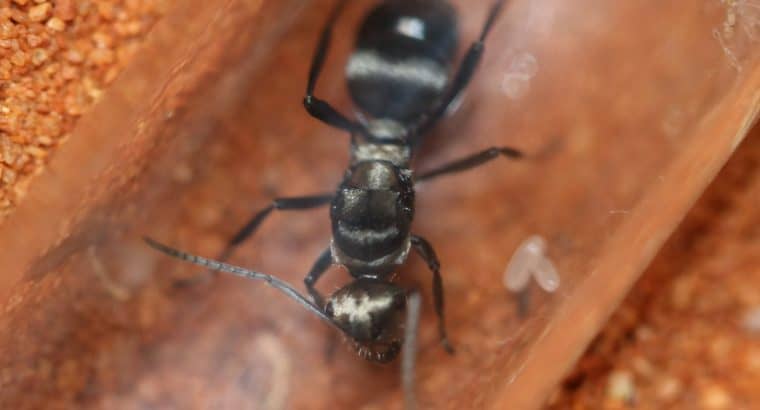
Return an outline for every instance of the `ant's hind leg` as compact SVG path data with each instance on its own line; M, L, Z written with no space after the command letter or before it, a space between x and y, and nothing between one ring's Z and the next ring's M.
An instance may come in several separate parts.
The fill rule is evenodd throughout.
M314 55L312 59L305 96L303 102L305 108L311 116L329 125L349 132L353 134L366 134L366 130L360 124L350 120L334 108L327 102L316 97L314 94L317 82L321 74L331 41L333 28L346 3L346 0L338 0L338 1L331 12L323 29Z
M322 30L318 44L312 59L308 79L306 96L312 95L322 71L332 38L332 32L336 22L347 2L346 0L338 0L331 12Z
M433 274L433 289L435 310L439 320L439 331L440 341L446 351L453 354L454 350L448 338L445 325L444 306L444 294L443 281L440 272L440 263L432 247L424 238L412 234L411 242L415 249L421 257L425 260Z
M416 127L414 134L415 140L419 139L419 136L424 135L439 121L446 112L453 101L457 99L462 92L469 84L481 60L485 47L485 41L488 34L490 33L494 23L504 6L506 0L496 0L491 7L489 13L478 40L471 44L454 77L450 88L434 110L420 123Z

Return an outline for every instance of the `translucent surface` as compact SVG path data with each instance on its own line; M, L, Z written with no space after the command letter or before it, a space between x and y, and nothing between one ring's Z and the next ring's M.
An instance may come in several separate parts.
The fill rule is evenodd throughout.
M272 197L334 190L347 162L347 137L308 118L300 105L310 54L327 9L324 2L227 1L216 4L184 0L157 28L142 61L120 77L96 110L91 112L0 236L5 307L0 310L0 341L4 407L78 404L107 408L159 407L378 408L401 404L397 368L367 365L340 343L330 351L333 335L322 323L262 284L227 277L186 289L172 288L173 278L196 275L197 270L149 251L138 238L144 233L201 255L214 255L245 220ZM523 162L498 161L483 168L419 187L415 231L429 239L440 255L445 279L449 329L458 352L450 357L437 344L429 289L430 277L423 262L414 257L400 273L400 282L426 289L419 366L420 403L438 408L532 408L541 404L748 129L757 111L760 80L755 3L703 1L681 4L600 1L513 0L488 40L486 57L462 104L428 139L416 165L421 170L490 146L512 145L531 155ZM279 276L297 285L330 238L327 211L274 214L231 260ZM534 297L528 319L518 319L513 296L501 285L504 268L522 240L540 231L563 280L558 292ZM348 113L350 109L342 72L357 20L370 3L353 1L335 34L335 44L318 92ZM458 2L465 39L475 37L489 2ZM348 277L335 268L320 287L328 292Z
M560 287L560 278L555 266L547 254L546 240L540 236L534 235L525 240L517 249L511 259L504 274L504 284L507 289L513 292L521 292L526 290L532 279L543 289L548 292L554 292Z

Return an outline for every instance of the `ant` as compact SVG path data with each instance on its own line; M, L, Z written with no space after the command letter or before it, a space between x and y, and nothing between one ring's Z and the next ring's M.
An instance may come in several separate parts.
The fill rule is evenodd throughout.
M447 0L384 0L369 12L359 29L355 49L346 66L346 76L351 97L362 113L357 120L351 120L313 94L331 42L333 28L347 1L338 0L323 29L312 60L303 104L310 116L351 135L351 162L336 192L311 196L274 199L270 205L256 213L230 241L218 259L224 262L243 241L249 237L273 210L307 210L330 204L332 239L328 248L321 254L304 280L310 299L276 277L188 254L146 238L150 246L169 255L209 268L267 282L346 335L360 356L370 361L383 363L391 361L403 350L402 378L408 402L411 406L416 334L420 308L419 291L404 289L390 282L397 268L405 262L412 248L425 260L433 276L433 292L440 342L449 353L455 352L447 336L444 317L444 292L439 260L427 239L410 232L414 212L415 184L475 167L501 156L517 159L523 154L509 147L491 148L415 176L410 168L411 159L422 138L445 114L469 83L482 57L485 41L506 0L495 0L479 37L470 47L453 76L451 70L459 39L457 16L454 7ZM333 263L345 267L354 280L326 299L315 287L318 280Z

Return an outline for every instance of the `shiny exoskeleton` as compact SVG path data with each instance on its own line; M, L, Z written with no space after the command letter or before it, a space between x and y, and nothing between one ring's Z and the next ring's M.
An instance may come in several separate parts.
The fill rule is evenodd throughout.
M434 304L439 320L440 338L445 348L453 352L445 331L443 288L438 259L431 245L424 238L411 234L411 225L414 214L414 184L441 175L461 171L481 164L501 155L516 158L521 154L512 148L492 148L415 177L410 167L411 158L422 136L439 120L469 82L483 52L485 38L503 5L503 0L493 4L479 39L471 45L458 70L451 72L459 37L456 12L451 4L442 0L389 0L379 4L366 17L360 27L354 51L348 60L345 70L351 98L362 113L357 120L350 120L314 94L332 34L332 27L346 1L339 1L323 30L311 67L304 105L313 117L352 134L352 161L336 194L276 200L264 213L277 209L305 209L329 203L333 240L306 278L305 283L315 303L324 309L354 343L361 355L370 360L383 362L394 358L402 341L399 332L388 331L403 328L401 295L407 294L388 280L414 248L425 260L433 273ZM325 305L323 296L315 289L315 283L331 264L343 265L357 281L332 295ZM249 235L264 216L260 213L232 240L234 246Z
M456 13L451 5L443 1L390 1L381 4L368 15L360 29L355 50L350 57L346 69L349 90L352 98L361 109L374 118L386 121L396 121L402 126L410 126L433 110L448 86L451 66L457 49L458 33Z
M471 44L457 70L453 69L459 36L456 11L446 0L389 0L381 2L371 10L360 26L355 47L345 69L350 94L360 113L355 120L346 117L314 94L331 40L333 27L347 0L339 0L322 31L312 62L303 104L312 117L351 134L351 162L336 192L304 197L275 199L271 205L260 211L235 235L219 259L225 260L239 244L249 237L273 210L304 210L330 204L332 242L318 259L304 281L311 297L311 302L277 278L186 254L151 241L152 246L178 257L216 269L267 281L343 332L353 343L361 356L371 361L386 362L396 357L407 339L415 334L404 321L416 321L417 312L407 312L410 299L418 297L416 291L404 289L390 281L398 267L405 263L412 248L426 261L433 274L434 306L439 319L440 339L447 350L452 351L445 332L443 286L438 259L431 245L423 238L412 233L416 183L475 167L499 156L518 158L521 154L516 150L504 147L488 149L433 170L415 175L409 164L420 140L443 115L469 82L482 56L485 39L503 5L503 0L494 1L479 38ZM345 267L355 280L325 299L314 285L332 263Z

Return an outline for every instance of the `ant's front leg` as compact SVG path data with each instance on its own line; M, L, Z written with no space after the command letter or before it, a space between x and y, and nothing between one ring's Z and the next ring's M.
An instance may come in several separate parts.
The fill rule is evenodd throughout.
M316 288L316 283L332 264L332 258L331 249L327 248L319 257L308 274L304 279L304 283L315 305L323 311L325 310L325 298ZM331 330L328 334L324 352L325 363L330 363L334 356L335 350L338 344L338 336Z
M433 290L435 310L439 320L439 331L440 341L446 351L453 354L454 350L448 338L445 326L444 305L444 290L442 277L440 273L440 263L436 254L431 245L424 238L414 235L411 238L412 244L419 255L425 260L433 274Z
M324 296L315 288L316 283L332 264L332 256L330 248L329 248L323 252L317 260L304 280L304 283L313 301L320 309L324 309Z

